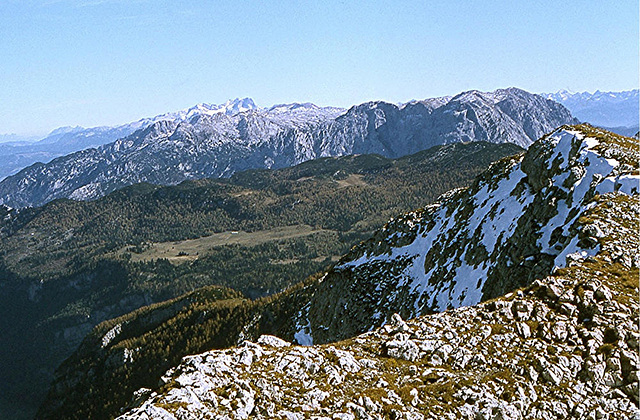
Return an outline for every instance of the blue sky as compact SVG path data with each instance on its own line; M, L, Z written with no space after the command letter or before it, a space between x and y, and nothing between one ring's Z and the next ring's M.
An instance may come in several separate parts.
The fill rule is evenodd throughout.
M490 90L514 85L536 93L569 89L576 91L623 90L638 88L638 0L596 1L497 0L487 1L456 0L428 1L281 1L47 0L0 0L0 133L42 134L62 125L112 125L194 105L199 102L221 103L230 98L250 96L261 106L298 101L345 107L369 100L381 99L394 102L452 94L471 89Z

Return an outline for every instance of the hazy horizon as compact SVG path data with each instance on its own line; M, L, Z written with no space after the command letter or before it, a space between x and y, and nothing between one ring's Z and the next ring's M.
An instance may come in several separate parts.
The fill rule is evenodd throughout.
M472 89L487 91L513 86L535 93L560 91L624 91L638 88L638 2L629 0L617 2L614 8L605 4L568 1L561 4L545 0L534 4L517 4L504 0L487 3L455 1L440 4L424 1L390 3L377 0L362 5L337 1L310 3L283 1L256 4L249 2L177 2L141 0L11 0L0 4L0 52L3 56L0 77L4 82L0 104L0 133L42 136L59 127L117 125L192 106L198 103L222 103L231 98L252 97L259 106L296 102L312 102L321 106L346 107L371 100L383 100L395 103L455 94Z
M74 128L78 127L85 128L94 128L106 125L100 124L95 126L63 125L53 127L49 130L44 132L28 134L6 133L0 133L0 143L4 143L16 141L33 142L43 139L49 135L55 130L63 128ZM118 122L110 126L117 126L137 121L141 119L154 117L161 114L175 112L195 106L202 103L215 104L211 102L201 101L186 108L167 110L155 115L147 115L129 120ZM255 103L260 108L268 108L279 104L265 104ZM606 91L600 90L600 92L607 93L621 92L638 90L637 88L620 91ZM428 98L414 98L409 100L396 103L403 104L416 100L430 99ZM567 90L571 93L587 93L592 94L599 90L595 90L578 92ZM562 89L555 92L530 92L537 94L562 92ZM320 106L335 106L330 104L314 104ZM358 102L342 108L347 108L359 104ZM453 96L461 92L457 92L449 95L442 96ZM228 101L236 99L244 99L242 98L229 98ZM496 88L499 89L505 89L508 87ZM225 100L217 105L224 104ZM377 99L383 101L385 99Z

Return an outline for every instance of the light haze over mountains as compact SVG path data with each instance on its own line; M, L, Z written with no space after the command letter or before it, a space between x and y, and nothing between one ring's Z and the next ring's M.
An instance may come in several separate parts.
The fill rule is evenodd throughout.
M542 94L546 97L560 103L569 109L575 117L584 122L610 129L619 134L631 136L638 132L640 114L639 95L639 89L617 92L602 92L598 90L593 93L585 92L571 92L563 90L553 94Z
M124 186L142 182L163 185L174 185L186 180L213 177L227 177L238 171L262 168L282 168L320 157L374 153L393 158L415 153L433 146L467 141L510 142L525 147L544 134L561 125L577 122L566 108L555 102L516 88L488 92L470 91L451 97L413 101L400 106L381 101L364 103L347 109L328 107L318 107L310 103L278 105L268 108L259 108L249 99L231 101L221 106L200 104L188 110L156 117L112 129L121 138L114 142L61 157L46 164L35 164L0 182L0 203L13 207L37 206L58 198L82 200L95 199ZM92 137L72 130L70 143L83 141ZM119 134L139 128L137 132L125 137Z
M230 116L243 111L261 109L251 98L228 100L225 104L200 103L190 108L163 114L116 126L102 126L90 128L78 127L61 127L54 130L45 137L37 141L37 137L26 137L13 134L0 134L0 180L19 171L36 162L46 163L59 156L94 147L98 147L129 135L135 131L161 120L186 121L196 115L212 115L220 113ZM604 127L623 135L634 135L638 130L638 90L618 92L573 93L563 90L550 94L540 95L560 103L569 109L573 115L581 121ZM433 102L437 99L428 99Z

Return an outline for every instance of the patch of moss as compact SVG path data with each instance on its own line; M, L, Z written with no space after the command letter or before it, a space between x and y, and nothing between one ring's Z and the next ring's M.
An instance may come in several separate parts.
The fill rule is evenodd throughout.
M188 405L187 403L182 401L172 402L167 402L163 400L164 401L157 402L156 405L170 412L171 413L175 413L178 409L182 408L186 409Z

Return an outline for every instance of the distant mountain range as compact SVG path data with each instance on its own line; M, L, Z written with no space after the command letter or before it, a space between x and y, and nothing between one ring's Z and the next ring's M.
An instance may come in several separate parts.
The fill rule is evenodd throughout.
M629 91L615 92L602 92L598 90L594 93L584 92L576 93L563 90L556 93L542 94L546 98L553 100L567 107L575 117L584 122L611 129L619 134L631 136L638 132L639 121L640 117L639 89Z
M133 123L139 130L112 143L60 157L46 164L35 164L0 182L0 203L13 207L36 206L58 198L95 199L124 186L142 182L172 186L185 180L212 177L226 177L238 171L255 168L279 168L294 165L314 158L355 154L374 153L393 158L417 152L433 146L468 141L509 142L526 147L539 137L561 125L577 122L566 108L552 101L516 88L510 88L487 93L470 91L451 97L414 101L399 106L381 101L364 103L345 110L338 108L321 108L309 103L278 105L268 108L257 108L250 99L232 101L222 106L201 105L176 114L169 114ZM135 129L131 124L117 129L123 132ZM72 131L60 134L76 136L83 131Z
M11 134L0 134L0 144L7 143L12 143L15 145L28 143L36 141L41 137L36 136L18 135L13 133Z
M167 113L117 126L103 126L90 128L78 127L61 127L54 130L44 138L38 141L26 141L34 138L25 138L14 135L0 135L0 179L16 173L20 170L36 162L46 163L57 157L85 149L98 147L129 135L137 130L145 128L156 122L165 120L179 122L188 120L197 115L209 115L222 114L231 115L258 108L251 98L230 100L220 105L202 103L190 108L174 112Z
M57 157L89 148L98 147L129 135L158 121L165 120L181 122L186 121L197 115L210 115L219 114L232 115L246 111L260 109L251 98L230 100L223 104L215 104L201 103L189 108L152 117L117 126L104 126L89 128L77 127L60 127L39 141L34 136L26 137L13 134L0 134L0 180L11 175L36 162L46 163ZM638 130L638 89L629 91L617 92L574 93L564 90L554 93L540 94L545 98L553 100L567 107L579 120L607 128L621 135L634 135ZM452 97L444 97L427 100L433 104L445 104Z

